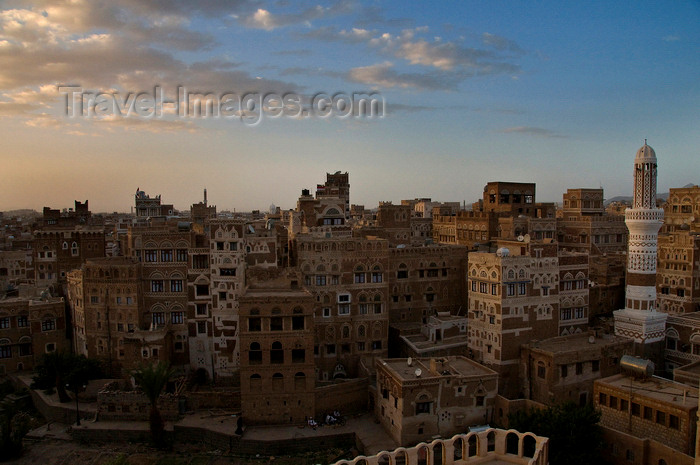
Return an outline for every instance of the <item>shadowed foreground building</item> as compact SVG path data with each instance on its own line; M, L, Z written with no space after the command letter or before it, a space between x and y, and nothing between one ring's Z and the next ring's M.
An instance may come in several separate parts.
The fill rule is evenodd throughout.
M377 393L375 413L384 428L398 444L411 444L437 436L449 436L465 430L471 425L486 424L491 420L498 389L498 373L464 357L406 359L377 359Z
M294 272L285 272L275 269L249 269L248 276L250 283L239 299L239 317L242 325L240 334L241 352L241 407L245 424L303 424L307 416L315 416L314 378L315 368L313 353L314 341L314 300L312 295L299 287L301 276Z
M392 465L403 464L408 465L431 464L454 465L469 465L473 464L488 465L516 464L527 465L548 465L548 438L534 435L533 433L521 433L515 430L506 430L490 428L483 431L456 435L448 439L436 439L428 443L423 442L408 448L401 447L391 451L383 451L376 455L370 456L358 456L351 460L340 460L333 465Z

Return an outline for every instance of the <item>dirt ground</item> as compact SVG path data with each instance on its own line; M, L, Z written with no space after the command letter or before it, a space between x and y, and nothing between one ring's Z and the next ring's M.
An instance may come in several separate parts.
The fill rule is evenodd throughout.
M271 457L267 456L253 457L238 457L213 450L206 450L195 445L178 446L172 451L160 451L143 444L115 444L93 445L54 439L45 439L38 441L26 441L23 454L20 458L5 463L20 465L312 465L333 463L343 451L337 450L318 451L297 456Z

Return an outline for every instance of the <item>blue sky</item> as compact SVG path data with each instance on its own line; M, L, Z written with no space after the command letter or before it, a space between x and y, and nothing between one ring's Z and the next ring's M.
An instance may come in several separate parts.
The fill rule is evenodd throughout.
M346 2L338 3L241 1L163 2L123 1L9 1L0 13L0 149L5 168L0 176L0 209L70 207L74 199L89 199L92 211L129 211L137 186L182 209L199 200L204 186L219 209L266 209L271 203L292 209L301 190L324 181L326 172L350 171L351 202L373 207L381 201L427 196L442 201L476 201L488 180L536 182L538 201L559 201L567 187L605 187L607 198L630 193L633 156L646 137L659 158L659 191L700 181L700 31L700 3L696 1L650 2L442 2L438 4L399 2ZM296 92L304 99L319 92L376 92L384 98L386 111L384 118L264 118L255 127L231 118L67 118L63 113L59 84L77 84L88 90L119 93L148 91L158 84L170 95L178 85L206 92Z

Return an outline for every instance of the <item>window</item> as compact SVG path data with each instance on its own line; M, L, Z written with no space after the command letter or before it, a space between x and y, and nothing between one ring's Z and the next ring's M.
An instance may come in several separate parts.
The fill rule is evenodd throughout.
M326 284L326 276L324 275L316 275L316 285L319 286L325 286Z
M225 277L235 277L236 275L236 268L220 268L219 271L220 276Z
M174 324L180 324L184 323L184 312L180 311L176 312L172 312L171 315L171 323Z
M259 343L255 342L252 342L249 347L249 364L262 364L262 351Z
M355 273L354 276L354 283L365 283L365 274L363 273Z
M120 296L116 297L116 303L117 305L121 305L122 303L122 297L118 297Z
M416 405L416 415L423 414L430 414L431 412L432 402L417 402Z
M204 321L198 321L197 324L197 333L200 334L207 334L206 322Z
M546 374L546 370L545 366L543 362L538 362L537 367L537 376L540 378L544 379Z
M678 430L679 428L679 417L675 415L671 414L670 416L669 414L669 426L670 428Z
M508 284L507 285L507 296L514 296L515 294L515 284L511 283L510 283Z
M382 348L382 340L372 341L372 350L381 350Z
M292 363L305 363L305 349L292 349Z
M163 292L164 288L164 281L162 280L151 280L151 292Z
M282 317L271 317L270 322L270 330L273 331L283 331L283 321Z
M618 398L615 396L610 396L609 400L609 404L610 408L617 409L618 407Z
M487 293L488 289L488 284L483 282L479 283L479 292L482 293Z
M485 400L485 396L483 395L477 395L475 399L475 405L478 406L484 406Z
M292 330L304 330L305 328L305 320L304 316L293 316L292 319Z
M187 250L185 249L178 249L176 252L176 260L179 262L187 262L188 258Z
M11 358L12 356L12 347L9 345L4 345L0 346L0 359L3 358Z
M542 296L548 296L549 294L549 288L545 286L543 286L542 289Z
M173 251L171 250L161 250L161 261L164 262L172 262L173 260Z
M32 354L32 347L31 343L23 343L19 344L19 355L22 356L28 356Z
M491 315L489 317L489 323L491 324L495 324L495 316Z
M631 408L631 412L633 416L635 416L639 417L640 415L641 409L640 404L633 402L632 403Z
M10 318L8 317L2 317L4 318L0 318L0 329L6 329L10 328Z
M365 350L365 342L357 342L357 348L358 352L364 352Z
M599 393L599 404L604 406L607 405L607 395L604 393ZM638 404L634 404L632 405L637 405L638 408L639 406Z
M17 317L17 326L20 327L27 327L29 326L28 321L28 317L24 315L21 315Z
M497 295L498 284L491 284L491 295Z
M157 250L144 250L144 258L145 262L156 262L157 260Z
M99 302L99 297L97 296L91 296L90 299L90 303L93 304L98 304Z
M399 270L397 273L397 279L407 279L408 277L408 271L406 270Z
M209 286L206 284L196 284L195 287L196 292L196 296L208 296L209 294Z
M629 403L628 401L624 399L620 399L620 410L624 412L626 412L628 411Z
M323 317L327 318L331 316L331 309L329 308L323 308L322 313L323 311Z
M255 332L261 331L261 318L257 317L252 317L254 318L248 318L248 331Z
M133 298L131 297L127 297L126 300L126 304L129 305L133 304Z
M196 304L196 315L202 316L206 316L207 314L207 304Z
M576 373L577 375L581 375L583 372L583 364L582 362L578 362L577 364L576 362Z
M333 355L336 353L336 349L335 344L327 344L326 347L326 354L329 355Z
M526 293L526 287L527 289L526 283L519 283L518 286L518 295L525 295Z
M171 289L171 292L182 292L183 288L183 281L181 280L171 280L170 285Z
M42 331L48 331L55 330L56 328L56 323L55 319L46 319L42 321L41 327Z
M152 321L154 325L164 325L165 323L165 317L164 312L156 312L152 313Z
M667 424L666 423L666 413L662 411L656 411L656 423L663 425Z
M270 363L277 364L284 364L284 352L281 341L276 341L272 343L270 354Z
M568 365L561 365L561 377L564 378L568 376ZM600 394L603 395L605 394Z
M350 304L339 304L338 307L338 315L349 315L350 313Z
M592 371L594 372L598 372L600 368L600 361L598 360L593 360L592 363Z
M371 282L374 283L382 283L382 273L380 272L372 272L371 277Z
M643 411L644 413L644 419L646 420L650 420L650 422L653 418L653 409L649 407L645 406Z
M227 292L225 291L222 291L218 292L218 297L219 301L226 301L227 299Z

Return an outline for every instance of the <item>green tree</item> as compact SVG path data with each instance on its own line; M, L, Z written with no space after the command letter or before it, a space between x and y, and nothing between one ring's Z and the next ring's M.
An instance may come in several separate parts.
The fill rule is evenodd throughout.
M66 384L70 384L69 388L73 391L76 386L85 384L89 379L97 379L103 376L100 362L93 359L89 359L82 355L77 356L64 351L55 351L43 355L38 365L35 370L35 375L33 378L32 388L50 390L55 388L61 402L68 402L71 400L66 391Z
M151 406L149 417L149 422L153 440L157 447L161 447L165 446L164 430L164 424L160 412L157 407L157 402L166 384L172 375L174 371L167 363L161 362L156 363L158 364L144 365L137 369L132 374L136 383L148 399Z
M4 461L13 459L19 456L22 450L22 439L30 430L33 424L33 419L25 412L19 411L10 403L0 415L0 461Z
M521 411L509 415L509 426L522 432L528 431L549 438L549 461L551 465L585 465L603 462L601 455L603 445L602 432L598 423L600 419L600 412L594 409L593 405L579 406L570 402L539 410Z

